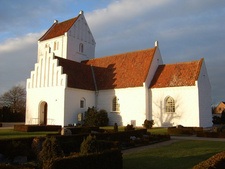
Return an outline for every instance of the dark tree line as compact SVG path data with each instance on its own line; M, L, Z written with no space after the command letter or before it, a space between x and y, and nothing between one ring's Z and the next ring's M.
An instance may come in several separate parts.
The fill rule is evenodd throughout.
M4 93L4 94L0 96L0 121L5 122L25 121L25 116L26 98L26 92L25 88L19 85L13 87L8 91Z

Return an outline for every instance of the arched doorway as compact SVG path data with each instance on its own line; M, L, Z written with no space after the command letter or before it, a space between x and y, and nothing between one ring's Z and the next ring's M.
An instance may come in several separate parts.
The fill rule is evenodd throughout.
M47 111L48 107L47 102L41 102L41 103L39 107L39 115L40 119L39 124L42 125L47 125Z

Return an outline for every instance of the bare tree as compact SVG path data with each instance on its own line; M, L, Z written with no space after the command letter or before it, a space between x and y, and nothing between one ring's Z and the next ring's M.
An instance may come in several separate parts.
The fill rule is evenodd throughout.
M3 107L8 107L14 112L21 113L25 113L26 97L26 91L24 87L20 85L12 87L9 91L5 92L1 97L0 95L0 102Z

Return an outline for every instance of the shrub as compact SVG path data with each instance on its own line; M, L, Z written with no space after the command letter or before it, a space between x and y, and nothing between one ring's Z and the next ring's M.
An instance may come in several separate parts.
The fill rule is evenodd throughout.
M103 126L107 126L108 124L109 119L108 118L108 113L104 110L97 111L95 107L90 108L90 106L87 111L85 113L85 120L84 125L89 126L96 126L100 127Z
M134 128L133 125L128 124L124 129L126 131L131 131L136 129Z
M103 109L99 111L98 111L96 115L96 121L95 119L96 123L96 126L100 126L99 127L103 126L107 126L109 121L108 114L106 111L107 110L103 110Z
M144 122L143 126L147 129L153 128L152 127L154 124L154 120L147 120L147 118Z
M202 162L194 166L193 169L224 169L225 161L225 152L220 152L222 153L219 153Z
M214 125L215 124L221 124L221 118L217 116L214 116L212 121Z
M116 122L114 125L114 132L118 132L118 126Z
M39 154L39 160L40 162L43 166L43 168L47 168L48 166L52 161L54 159L58 157L62 157L63 156L63 152L61 148L58 143L58 142L55 137L47 137L45 141L44 141L42 145L42 149Z
M50 169L59 169L66 168L64 169L71 168L72 165L72 168L81 169L122 169L123 167L122 155L121 151L117 149L118 150L112 150L106 151L103 153L98 153L86 155L80 155L70 156L63 158L57 158L52 164L49 168Z
M95 136L93 136L89 135L86 139L85 138L81 144L80 151L80 153L85 155L90 153L94 153L97 152L97 141Z

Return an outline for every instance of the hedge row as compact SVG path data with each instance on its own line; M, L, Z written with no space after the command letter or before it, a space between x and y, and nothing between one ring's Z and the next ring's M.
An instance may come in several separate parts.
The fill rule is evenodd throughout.
M225 152L220 152L222 153L219 153L202 162L193 167L193 169L224 169L225 165Z
M169 133L167 134L174 135L190 135L197 134L199 132L203 132L203 128L201 127L177 127L179 128L175 127L168 127L167 132Z
M12 158L15 156L20 155L27 156L32 159L36 158L35 153L34 147L32 147L32 143L35 141L40 150L40 148L42 143L45 138L43 137L38 137L36 138L32 137L30 138L22 138L8 139L0 140L0 154L3 154L8 157ZM110 148L114 148L116 147L116 143L114 142L110 143L106 141L113 141L124 142L129 141L131 136L140 137L148 133L146 129L139 129L141 130L136 130L123 132L109 133L100 133L92 134L96 136L97 140L106 140L99 143L104 147L108 147L113 146ZM85 134L79 134L67 136L56 135L53 137L56 137L65 154L69 154L72 152L79 152L80 150L80 146L84 139L85 138L90 134L87 133Z
M121 132L105 133L100 133L94 134L98 140L106 140L115 141L119 141L121 142L130 140L130 137L133 136L141 138L142 136L147 134L147 129L139 129L135 130Z
M46 126L34 125L14 125L14 131L18 131L29 132L46 131L59 131L61 130L61 126L59 125L50 125Z
M208 132L204 131L206 132L201 132L197 133L197 137L202 137L217 138L225 138L225 132Z
M48 167L50 169L60 169L64 168L83 169L122 169L123 167L122 154L120 150L109 150L111 151L106 151L102 153L92 154L88 155L76 156L71 156L62 158L58 158L53 161L52 162Z
M91 133L91 131L96 131L97 132L102 131L98 128L100 127L93 127L83 126L81 127L65 127L65 128L70 130L72 134L78 134L87 133Z
M16 138L12 139L8 139L0 140L0 154L4 154L6 156L10 158L14 158L16 156L27 156L32 157L34 156L34 152L32 150L32 146L33 138Z

